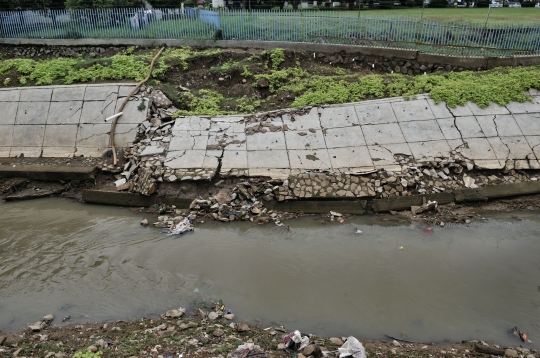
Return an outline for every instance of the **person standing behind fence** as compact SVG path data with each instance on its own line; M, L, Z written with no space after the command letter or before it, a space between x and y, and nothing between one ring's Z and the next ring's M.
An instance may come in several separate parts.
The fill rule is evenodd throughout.
M152 20L152 15L153 17L152 10L147 8L146 10L145 8L144 14L145 12L145 16L149 24Z

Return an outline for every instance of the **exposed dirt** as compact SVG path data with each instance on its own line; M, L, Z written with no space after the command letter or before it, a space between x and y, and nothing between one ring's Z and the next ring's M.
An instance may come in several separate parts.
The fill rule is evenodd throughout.
M79 324L75 325L61 322L62 318L58 317L51 326L47 326L39 332L33 333L30 329L16 334L8 335L2 345L4 334L0 333L0 357L68 357L78 351L100 351L103 357L254 357L322 357L317 348L327 352L328 357L338 357L337 351L345 337L322 338L303 332L308 335L311 345L307 350L283 349L283 337L290 331L290 327L284 327L279 324L264 328L224 319L211 320L201 314L201 309L186 313L182 318L169 318L164 315L138 320ZM440 357L489 356L482 353L488 352L504 356L506 347L501 347L496 344L476 341L466 342L421 343L393 337L379 341L365 340L358 337L365 348L368 357L393 357L397 356L412 357ZM530 358L540 357L540 353L530 349L515 336L515 348L505 353L526 356ZM238 346L250 342L255 346L251 354L259 351L262 355L234 355ZM203 308L202 312L208 314L212 309ZM309 348L316 348L311 354Z

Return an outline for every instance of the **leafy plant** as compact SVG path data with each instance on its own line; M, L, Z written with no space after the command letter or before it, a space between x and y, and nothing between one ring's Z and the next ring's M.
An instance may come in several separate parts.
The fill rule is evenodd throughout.
M102 354L102 352L100 351L95 353L88 351L77 351L73 356L73 358L101 358Z
M261 105L261 101L257 100L253 99L255 98L241 97L243 98L239 98L236 102L236 109L238 113L252 113Z

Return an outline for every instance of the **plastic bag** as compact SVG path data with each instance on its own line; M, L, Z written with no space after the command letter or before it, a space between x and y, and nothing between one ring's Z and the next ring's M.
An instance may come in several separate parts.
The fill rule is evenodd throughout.
M344 344L338 350L340 354L339 358L351 356L354 358L366 358L365 349L361 343L354 337L350 336Z

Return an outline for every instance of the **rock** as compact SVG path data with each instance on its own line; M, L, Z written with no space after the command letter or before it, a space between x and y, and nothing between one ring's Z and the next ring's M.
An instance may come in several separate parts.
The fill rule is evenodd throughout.
M185 310L179 309L174 309L166 312L165 316L171 318L178 318L183 316L185 312Z
M518 352L516 350L512 349L506 349L504 353L506 357L512 357L517 358L518 356Z
M304 349L302 352L304 356L308 357L311 356L318 357L322 356L322 354L320 346L316 344L311 344L304 348Z
M172 106L172 102L164 95L162 91L158 90L154 90L150 96L148 97L152 98L152 103L156 105L158 107L166 109Z
M49 324L54 320L54 316L53 314L49 314L43 317L43 321L48 324Z
M14 358L17 357L20 352L21 352L22 348L20 348L16 350L13 354L13 356Z
M250 331L250 330L249 326L245 323L239 323L237 328L238 332L245 332Z
M177 180L178 179L176 175L171 175L168 179L169 182L173 182Z
M39 332L41 329L42 328L41 325L42 322L36 322L36 323L29 325L28 326L29 329L34 332Z
M396 340L393 340L392 343L394 346L399 347L402 345Z
M95 345L91 345L86 349L89 351L93 353L95 353L99 350L98 349Z
M260 88L267 88L269 87L269 83L268 82L265 78L262 78L257 81L257 86Z
M140 223L141 225L145 227L149 225L149 223L147 219L143 219Z
M225 314L224 317L225 319L230 320L234 319L235 315L233 314Z
M100 339L96 341L96 344L102 349L104 349L108 347L108 343L104 340L102 339Z
M397 350L393 348L392 350L391 348L391 353L395 355L397 354Z
M328 340L332 343L340 346L343 345L343 341L339 338L335 337L333 337Z
M110 330L113 331L121 331L121 328L119 327L114 327Z
M208 319L211 320L217 320L215 319L219 318L219 314L215 312L210 312L208 315Z
M213 334L215 337L220 337L225 333L221 328L219 328L217 329L213 332Z
M281 350L281 351L285 350L285 344L283 343L279 343L277 346L277 350Z

